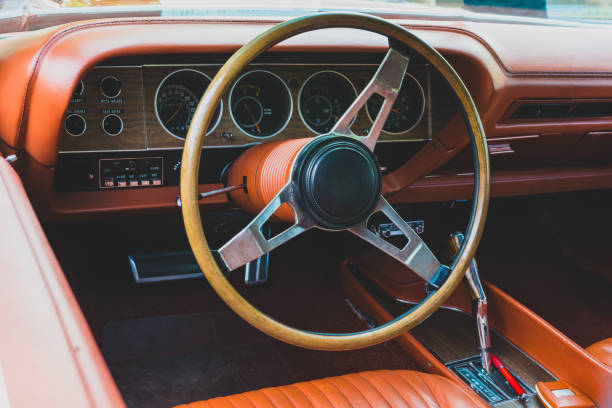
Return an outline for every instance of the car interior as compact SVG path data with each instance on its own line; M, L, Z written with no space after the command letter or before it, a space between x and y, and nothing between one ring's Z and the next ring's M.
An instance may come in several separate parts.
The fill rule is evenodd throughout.
M25 26L0 28L0 226L0 407L388 407L526 407L555 408L612 407L612 273L607 252L612 245L612 30L605 24L429 8L405 9L397 3L339 2L317 9L265 6L266 13L240 13L238 7L215 15L160 13L157 5L127 10L112 5L30 15Z

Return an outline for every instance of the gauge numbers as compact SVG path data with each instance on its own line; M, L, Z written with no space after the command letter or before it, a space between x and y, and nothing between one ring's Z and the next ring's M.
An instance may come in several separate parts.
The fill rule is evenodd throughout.
M269 71L257 70L248 72L238 79L231 90L229 102L231 115L235 125L247 135L258 138L264 138L276 135L285 128L290 119L292 111L292 101L290 91L282 79Z
M321 71L309 77L304 83L300 91L298 99L300 114L305 124L314 132L320 134L328 133L357 96L356 90L350 81L343 75L334 71Z
M185 139L197 106L203 94L211 81L209 77L198 71L190 69L184 69L173 72L162 81L157 90L155 100L155 108L158 119L167 132L180 139ZM220 120L221 116L221 105L217 107L207 131L207 135L212 132Z
M398 134L407 132L415 127L420 121L423 115L425 107L425 97L423 89L417 80L410 74L405 75L400 91L383 127L384 131L391 134ZM368 101L366 105L366 110L372 121L374 121L381 109L384 100L380 95L374 94Z

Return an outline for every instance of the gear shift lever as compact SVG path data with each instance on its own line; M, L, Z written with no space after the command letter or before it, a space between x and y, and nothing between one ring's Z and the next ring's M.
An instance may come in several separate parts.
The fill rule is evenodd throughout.
M491 362L490 351L491 343L488 320L487 307L487 298L485 294L479 277L477 265L475 259L473 259L465 275L472 301L473 314L480 353L482 367L487 373L491 373ZM454 232L450 237L449 245L453 256L456 256L463 243L464 238L463 234L459 232Z

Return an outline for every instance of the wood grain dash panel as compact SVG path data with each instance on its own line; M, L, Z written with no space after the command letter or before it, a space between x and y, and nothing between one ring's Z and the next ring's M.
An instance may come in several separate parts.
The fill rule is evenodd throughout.
M143 106L142 71L140 67L95 67L83 76L84 90L82 96L73 96L67 110L65 117L71 113L79 113L86 121L86 129L83 135L76 137L69 134L62 128L62 136L60 140L60 152L77 151L122 150L142 150L146 148L145 137L145 120ZM122 82L122 91L116 98L110 99L105 97L100 90L101 80L107 75L114 76ZM102 120L110 113L115 113L123 120L123 130L118 136L110 136L102 130Z
M212 78L221 65L217 64L196 65L148 65L124 67L106 66L95 67L83 76L85 91L82 98L73 98L65 115L76 111L86 119L87 127L86 133L78 137L70 136L63 128L59 152L90 151L181 149L185 141L173 136L162 127L155 112L155 94L159 85L168 74L181 69L192 69L200 71ZM254 138L242 132L235 124L230 114L228 93L222 97L223 108L220 123L206 139L205 146L237 146L269 140L278 140L309 137L317 135L305 125L299 113L298 95L303 84L311 75L321 71L335 71L347 77L359 92L365 87L377 69L377 65L370 64L252 64L249 69L267 70L276 74L288 85L292 97L293 111L286 128L277 135L266 139ZM407 71L416 78L424 89L426 100L425 111L419 123L410 131L397 135L382 132L380 141L410 141L427 140L447 123L456 111L456 105L445 83L425 65L412 64ZM124 125L124 131L118 136L109 136L102 129L102 119L106 116L105 109L119 109ZM113 101L105 100L100 90L100 80L107 75L112 75L121 80L123 87L121 95ZM355 134L363 134L370 130L372 123L365 109L361 109L352 127Z

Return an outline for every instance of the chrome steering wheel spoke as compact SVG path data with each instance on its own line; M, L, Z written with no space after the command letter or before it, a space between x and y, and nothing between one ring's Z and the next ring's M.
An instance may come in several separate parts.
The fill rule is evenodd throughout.
M389 48L387 53L381 64L371 80L341 117L329 133L352 137L362 141L369 149L373 151L381 132L400 90L409 62L409 57L403 53L393 48ZM375 93L384 98L382 106L371 127L367 136L358 136L353 133L350 128L354 118L367 102Z
M382 212L393 223L397 226L407 240L407 242L403 248L399 248L379 236L367 228L368 219L349 229L353 233L404 264L405 265L427 282L432 282L443 266L425 243L420 237L403 219L381 195L380 200L374 212Z
M307 230L316 226L310 218L305 216L298 203L299 188L290 180L281 190L248 225L217 251L230 272L264 255ZM295 223L285 230L269 239L264 236L262 229L264 225L283 204L288 204L293 210L295 217Z

